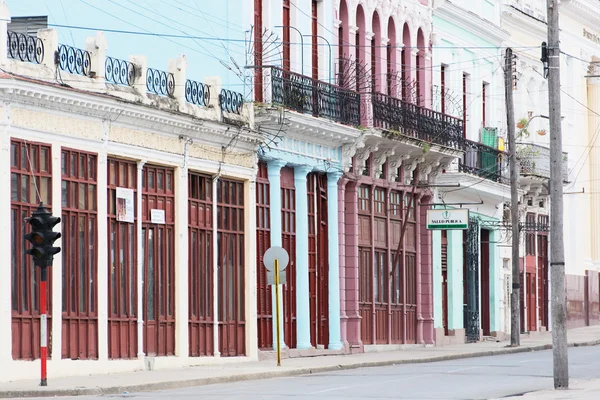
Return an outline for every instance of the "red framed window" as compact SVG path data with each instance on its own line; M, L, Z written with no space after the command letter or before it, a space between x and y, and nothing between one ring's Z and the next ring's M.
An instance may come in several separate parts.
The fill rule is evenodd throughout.
M385 215L386 211L386 198L385 189L380 188L376 188L374 191L374 213L380 215Z
M131 161L109 158L107 163L108 185L107 191L108 247L108 354L110 359L134 359L137 355L137 280L137 232L136 227L138 222L137 197L137 164ZM117 209L122 210L126 203L126 196L120 192L123 188L127 195L132 194L133 204L133 222L124 221L126 218L118 217ZM116 196L118 190L120 197Z
M282 22L283 28L283 69L286 71L290 71L290 43L291 39L290 30L290 0L283 0L283 18Z
M312 0L312 25L311 29L312 39L312 78L318 81L319 77L319 60L318 33L318 6L319 2L316 0ZM329 80L333 77L328 77Z
M391 191L390 194L390 216L393 218L402 218L402 195L400 192L396 191Z
M94 359L98 358L97 333L97 223L97 154L63 148L61 154L61 169L62 177L61 188L62 210L62 246L66 251L62 251L63 262L62 313L62 357L73 359Z
M446 113L446 65L442 64L440 70L440 81L441 79L440 87L441 113L444 114Z
M468 106L467 102L468 96L467 92L468 84L468 74L464 73L463 72L462 82L463 96L462 96L463 118L463 137L466 138L467 136L467 123L468 115L467 106Z
M367 185L361 185L358 189L358 208L359 212L361 211L365 212L369 212L371 208L370 199L370 187Z
M212 355L214 351L213 338L213 256L213 218L212 177L189 172L188 179L188 189L189 197L188 201L189 247L188 265L189 275L188 289L189 303L189 356L205 356Z
M11 299L12 321L12 358L20 360L32 360L40 357L40 319L39 308L40 296L39 292L40 270L34 266L30 256L23 252L31 247L28 241L23 240L23 236L30 232L30 226L25 221L33 212L41 202L51 210L52 188L51 145L29 142L13 139L10 146L11 180L10 188L11 192ZM52 283L51 274L49 274L48 291L48 319L47 326L49 334L49 347L51 347Z
M254 41L254 61L256 68L254 71L255 86L254 88L256 101L261 102L263 101L263 82L262 80L263 76L261 67L262 65L262 55L263 49L262 36L263 32L262 13L262 0L254 0L254 27L253 31Z

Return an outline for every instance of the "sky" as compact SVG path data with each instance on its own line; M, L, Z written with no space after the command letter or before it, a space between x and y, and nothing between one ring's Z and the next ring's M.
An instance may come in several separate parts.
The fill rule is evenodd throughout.
M128 60L129 55L147 55L148 66L161 70L167 70L169 59L185 54L188 61L188 79L203 81L206 76L221 76L224 88L244 93L242 80L228 68L237 71L236 64L243 70L247 58L246 32L251 26L241 26L245 0L5 0L12 16L48 16L49 25L62 25L70 27L49 26L58 30L59 43L85 49L86 38L95 35L97 30L104 30L108 44L107 56ZM107 30L130 31L185 36L168 38L155 36L108 32ZM74 27L95 28L90 30Z

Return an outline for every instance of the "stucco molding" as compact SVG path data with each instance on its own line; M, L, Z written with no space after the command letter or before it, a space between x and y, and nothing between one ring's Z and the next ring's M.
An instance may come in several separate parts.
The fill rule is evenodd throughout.
M362 175L366 167L366 162L370 155L379 150L378 145L374 144L369 144L362 148L357 151L356 156L356 163L355 167L357 175Z
M451 2L445 2L434 10L434 16L441 18L465 30L482 39L491 43L501 43L508 39L509 33L491 21L484 19L472 12L468 12L463 8ZM485 29L480 28L485 25Z

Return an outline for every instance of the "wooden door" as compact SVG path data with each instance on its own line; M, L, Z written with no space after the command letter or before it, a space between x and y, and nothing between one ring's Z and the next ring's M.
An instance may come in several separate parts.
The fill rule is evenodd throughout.
M538 235L538 306L540 319L543 326L547 327L549 326L548 315L549 310L548 309L548 234Z
M52 188L51 145L31 142L27 142L11 139L11 182L10 186L11 206L10 228L11 254L11 304L12 326L12 357L16 360L31 360L40 358L40 295L39 291L40 269L33 266L32 258L23 252L32 246L22 237L32 229L24 220L30 217L41 201L51 211ZM52 342L52 273L48 273L47 311L48 353L50 357Z
M481 287L481 323L483 335L488 336L490 335L490 254L489 247L490 249L489 236L490 238L489 230L481 230L481 252L480 256L481 264Z
M258 167L258 172L256 180L256 200L257 230L256 234L257 248L257 319L258 349L272 349L273 343L273 325L272 298L271 285L267 284L267 278L266 269L263 263L263 255L270 246L270 192L267 167L267 163L261 162Z
M307 179L307 184L309 208L309 289L311 320L311 344L316 347L320 346L327 347L328 343L328 271L327 206L327 179L325 174L311 173Z
M294 169L289 167L283 167L280 172L281 192L281 216L282 238L282 247L285 248L289 255L289 263L286 269L286 283L283 287L283 314L284 328L283 326L285 344L290 348L296 348L297 341L296 316L296 209L296 205L294 179Z
M137 233L136 227L138 222L137 197L137 163L129 161L109 158L107 167L108 171L108 218L108 288L108 354L110 359L132 359L137 357L138 346L137 327ZM132 195L133 205L132 221L128 221L128 216L120 213L126 205L127 198L125 194L117 193L122 188Z
M142 193L142 245L143 283L144 339L143 346L146 356L167 356L175 354L175 276L174 227L174 169L145 165L143 170Z
M533 273L528 272L526 275L526 295L525 293L527 304L527 331L537 331L536 314L537 309L536 304L536 286L535 277Z
M189 326L189 356L208 356L213 354L214 348L213 329L214 315L213 308L214 304L213 299L214 292L213 277L213 213L212 178L204 175L189 173L188 180L188 266L189 278L188 282Z
M62 358L77 359L98 359L97 268L97 155L63 148L61 156L62 182L62 238L63 275L62 318Z
M218 316L219 332L219 350L222 357L245 355L245 278L244 207L244 190L242 182L220 178L217 185L218 229L218 284L219 312Z

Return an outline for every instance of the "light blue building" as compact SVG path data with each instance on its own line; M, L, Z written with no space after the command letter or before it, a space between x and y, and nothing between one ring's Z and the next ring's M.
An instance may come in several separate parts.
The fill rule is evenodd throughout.
M504 288L508 277L503 268L503 243L508 236L503 224L504 204L510 200L507 159L504 153L505 124L502 45L508 34L500 28L500 2L484 0L476 2L464 1L439 2L433 13L433 28L434 34L432 102L435 110L464 119L465 152L435 183L442 185L461 185L457 188L443 187L436 189L435 205L439 209L469 209L469 224L466 230L433 231L434 292L436 339L438 344L480 340L482 336L503 335Z

